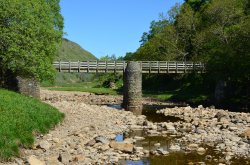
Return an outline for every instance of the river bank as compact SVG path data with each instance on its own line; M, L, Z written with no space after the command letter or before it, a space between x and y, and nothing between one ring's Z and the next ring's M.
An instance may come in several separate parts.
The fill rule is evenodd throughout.
M197 108L185 107L165 108L157 111L158 115L173 116L182 120L155 123L157 122L148 121L144 115L136 116L129 112L115 109L102 104L121 104L122 96L114 96L96 95L88 93L74 92L61 92L41 90L41 99L47 103L57 108L66 115L65 120L47 134L38 136L32 149L21 149L21 158L16 158L9 164L17 164L19 165L27 163L31 165L46 164L50 165L75 164L104 164L121 162L121 160L140 160L150 155L159 156L167 156L173 153L182 151L186 153L193 152L201 154L204 158L209 159L217 164L232 164L235 158L240 159L245 164L249 163L250 147L249 136L250 120L250 115L246 113L241 113L231 112L209 108L204 108L200 106ZM169 147L165 148L163 144L155 142L154 147L150 149L136 144L149 136L154 137L173 137L173 140L169 143ZM158 102L146 98L143 102L148 105L162 105L174 107L169 103ZM220 153L220 157L213 157L209 151L209 146L213 150ZM138 131L144 131L144 135L141 134L132 136L128 134ZM123 138L119 140L119 135L123 135ZM101 105L89 105L98 103ZM200 163L189 161L194 164ZM125 165L127 161L123 161Z

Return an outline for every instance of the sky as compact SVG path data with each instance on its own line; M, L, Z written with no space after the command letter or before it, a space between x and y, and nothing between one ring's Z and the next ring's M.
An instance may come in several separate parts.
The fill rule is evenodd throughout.
M139 47L142 34L149 31L150 23L151 21L159 19L159 14L162 13L166 14L169 9L177 3L182 3L184 0L61 0L60 4L61 8L61 12L64 18L64 32L66 33L64 37L79 44L81 47L90 52L99 58L108 55L116 55L116 57L123 56L128 52L135 52Z

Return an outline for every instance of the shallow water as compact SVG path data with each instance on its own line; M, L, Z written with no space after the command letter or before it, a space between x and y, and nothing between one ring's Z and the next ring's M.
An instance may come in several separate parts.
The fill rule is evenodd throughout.
M200 155L195 151L190 152L186 152L182 150L177 152L171 152L166 156L157 156L151 155L138 161L122 161L119 163L126 165L206 165L214 165L219 164L219 161L223 161L222 159L222 155L218 153L215 152L212 147L205 145L201 146L206 149L206 153L204 155ZM144 136L145 138L144 140L138 141L134 144L138 147L142 147L150 151L151 150L155 150L159 147L155 147L154 144L158 143L162 144L160 148L162 148L168 152L171 144L175 144L175 139L179 137L177 137L165 136L167 137L159 136ZM248 165L250 161L249 159L236 159L232 161L231 165ZM135 134L135 132L129 135L145 135L145 133L143 133L137 130Z
M196 152L186 152L182 150L177 152L171 152L166 156L157 156L151 155L138 161L120 161L119 164L126 165L216 165L220 163L218 162L223 162L223 156L220 154L215 152L212 147L205 145L201 146L206 149L206 153L204 155L200 155ZM154 144L159 143L161 144L160 148L162 148L168 152L171 144L175 144L175 139L179 137L174 137L170 135L164 137L162 136L147 136L146 131L140 130L134 130L127 134L118 134L116 137L116 141L123 141L125 138L137 136L143 137L146 139L139 141L137 141L135 145L138 147L142 147L147 150L151 151L157 149ZM144 107L142 113L142 114L146 116L148 121L155 122L172 122L183 121L183 119L177 117L171 116L165 116L161 114L158 114L155 112L163 107L153 107ZM229 165L250 165L250 159L246 159L240 158L242 159L232 159L231 164ZM121 109L121 105L113 105L109 107ZM208 157L212 157L209 160Z
M178 117L172 116L166 116L162 114L158 114L155 112L159 109L157 107L153 106L149 107L151 106L148 106L144 107L142 111L142 115L145 115L146 116L148 121L155 122L173 122L184 121L184 120Z

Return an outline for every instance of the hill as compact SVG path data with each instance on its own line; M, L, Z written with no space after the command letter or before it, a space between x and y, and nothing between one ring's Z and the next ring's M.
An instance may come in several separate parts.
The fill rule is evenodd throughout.
M62 42L62 44L58 51L58 53L55 60L59 60L70 61L68 60L74 61L78 61L78 60L82 61L91 60L96 60L97 58L92 54L86 50L81 47L81 46L76 43L64 38Z
M86 50L76 43L64 38L62 42L61 47L59 47L55 61L60 61L58 60L67 61L78 61L97 60L97 58L92 54ZM93 74L79 73L61 73L57 72L55 77L54 82L52 82L49 80L45 80L40 84L43 86L59 86L63 84L74 83L79 83L85 81L89 81L93 78Z

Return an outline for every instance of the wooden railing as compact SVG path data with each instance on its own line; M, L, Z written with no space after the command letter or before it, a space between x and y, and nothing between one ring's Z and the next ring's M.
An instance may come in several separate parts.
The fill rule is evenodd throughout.
M75 62L67 61L69 62L61 61L57 61L53 63L53 64L57 71L62 72L75 72L96 73L122 73L125 71L127 63L126 61L81 61ZM171 73L187 73L196 72L201 73L205 72L205 67L203 63L199 62L190 62L170 61L137 61L141 64L142 73L166 73L164 74Z

